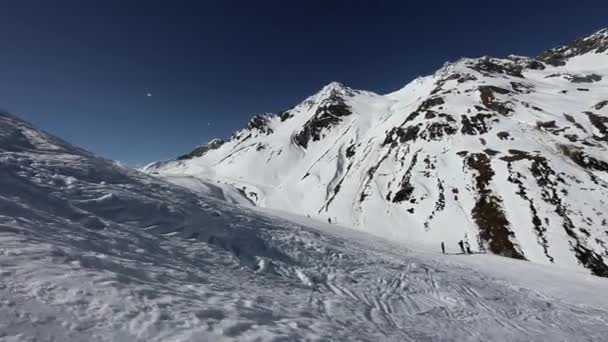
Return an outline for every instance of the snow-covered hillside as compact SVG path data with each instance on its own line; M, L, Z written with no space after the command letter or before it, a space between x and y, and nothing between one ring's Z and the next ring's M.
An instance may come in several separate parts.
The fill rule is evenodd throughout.
M236 194L225 188L209 186L187 178L172 180L197 189L200 194L123 167L63 142L10 115L0 113L0 341L280 341L286 340L331 341L599 341L608 335L608 297L600 295L608 290L607 280L580 273L564 273L562 269L487 255L445 255L417 250L351 230L277 212L264 212L228 203Z
M466 237L474 243L475 249L543 264L555 264L574 269L584 269L596 275L608 276L608 69L608 30L603 30L560 48L549 50L537 58L514 56L504 59L485 57L448 63L433 75L416 79L402 89L386 95L352 89L334 82L293 108L276 114L258 115L226 142L217 140L175 160L150 164L143 171L162 177L196 177L232 185L258 206L278 209L338 223L388 238L438 245L442 240L451 245Z

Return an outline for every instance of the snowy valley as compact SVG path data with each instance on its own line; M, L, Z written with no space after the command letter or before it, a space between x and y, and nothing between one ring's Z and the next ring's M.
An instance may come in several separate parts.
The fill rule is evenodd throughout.
M278 114L257 116L227 142L217 140L175 160L150 164L143 172L126 168L61 140L10 114L0 113L0 341L543 341L602 341L608 334L608 286L606 277L608 180L606 156L608 125L608 31L603 31L532 60L524 57L467 59L446 66L433 75L416 80L395 93L380 95L333 83L294 108ZM487 248L487 254L460 255L456 243L466 233L475 246ZM447 255L439 253L439 242L447 241Z

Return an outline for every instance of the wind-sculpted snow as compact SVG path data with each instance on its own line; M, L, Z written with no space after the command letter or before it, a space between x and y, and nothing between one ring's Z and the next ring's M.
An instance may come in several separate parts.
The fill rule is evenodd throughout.
M468 256L453 254L444 256L408 249L401 245L300 217L285 217L278 213L261 212L227 203L229 191L190 179L172 180L199 189L199 194L96 157L40 131L14 117L0 113L0 339L8 341L208 341L344 340L355 341L428 341L599 340L608 333L608 302L597 295L608 290L608 283L579 273L577 281L555 268L535 268L531 265L482 255ZM525 279L495 271L506 267L528 275ZM484 267L473 265L484 259Z
M465 237L474 243L473 249L544 264L554 263L572 269L582 269L599 276L608 276L608 152L608 34L603 29L590 36L548 51L537 58L513 56L504 59L488 57L463 59L445 65L433 75L419 78L394 93L383 95L352 89L334 82L296 106L279 114L264 116L263 124L238 131L230 141L198 158L153 163L143 170L161 176L185 176L217 181L240 189L254 204L336 222L387 238L436 244L444 241L453 244Z

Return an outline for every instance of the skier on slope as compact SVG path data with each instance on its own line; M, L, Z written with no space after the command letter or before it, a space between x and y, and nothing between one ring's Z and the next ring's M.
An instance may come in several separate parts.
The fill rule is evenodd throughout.
M445 254L445 245L443 241L442 240L441 245L442 253Z
M464 244L463 240L460 240L458 243L459 246L462 252L462 254L466 254L464 246Z

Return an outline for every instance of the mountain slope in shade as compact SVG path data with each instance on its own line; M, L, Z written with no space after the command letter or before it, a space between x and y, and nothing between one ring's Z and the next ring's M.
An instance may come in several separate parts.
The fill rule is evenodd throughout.
M447 64L434 74L416 79L402 89L385 95L353 89L333 82L300 104L284 112L257 116L227 141L197 150L177 160L154 163L144 168L145 172L163 177L187 176L213 180L232 185L257 205L330 220L385 237L436 245L443 241L451 245L464 238L470 240L475 250L486 250L495 254L547 264L552 263L608 277L608 80L608 30L603 30L559 48L549 50L537 58L514 56L504 59L487 57L461 60Z
M585 274L572 275L555 266L543 266L487 255L459 256L448 246L450 256L408 247L364 234L297 217L232 205L201 181L196 193L102 159L51 136L10 115L0 114L0 340L5 341L346 341L599 341L608 334L608 297L600 295L608 290L607 281ZM197 184L187 177L181 184ZM222 196L232 193L223 187Z

